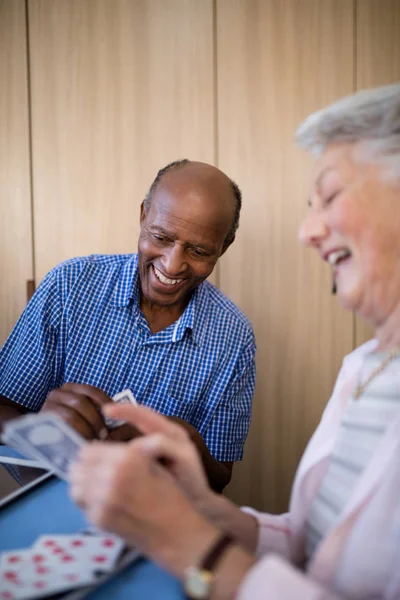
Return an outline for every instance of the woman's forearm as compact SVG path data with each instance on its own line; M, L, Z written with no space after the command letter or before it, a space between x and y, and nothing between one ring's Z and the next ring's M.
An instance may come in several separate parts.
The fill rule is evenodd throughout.
M242 511L233 503L225 497L211 492L209 495L196 509L216 527L228 533L237 539L246 549L253 554L256 550L258 540L259 526L257 520L252 516Z
M169 533L166 537L166 543L159 546L151 555L154 560L183 581L185 580L186 568L193 566L199 566L203 558L210 550L221 535L221 529L216 527L208 520L193 511L182 512L179 524L168 528ZM213 571L213 579L210 596L211 600L232 600L236 597L238 589L249 570L255 564L255 556L243 547L242 543L233 543L224 552ZM241 525L244 532L247 528L242 521ZM236 534L240 531L236 528Z

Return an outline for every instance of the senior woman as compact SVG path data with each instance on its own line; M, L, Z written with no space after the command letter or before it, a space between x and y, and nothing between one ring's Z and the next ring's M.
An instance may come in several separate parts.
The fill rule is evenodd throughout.
M192 598L268 600L301 599L400 599L400 84L360 92L310 116L298 130L299 143L317 155L308 214L300 228L300 240L315 249L332 267L338 298L343 306L358 313L375 327L375 338L346 357L325 413L303 456L294 482L289 513L282 515L262 514L249 509L240 509L208 488L196 451L183 430L143 407L106 406L107 416L129 420L147 435L125 446L95 442L86 446L71 472L72 494L94 523L116 533L181 579Z

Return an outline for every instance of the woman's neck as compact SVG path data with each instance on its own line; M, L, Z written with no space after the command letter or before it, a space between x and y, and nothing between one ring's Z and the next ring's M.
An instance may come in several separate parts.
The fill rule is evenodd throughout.
M400 346L400 303L395 306L395 308L388 315L388 316L377 325L375 325L375 332L378 343L377 350L382 351L392 350L396 346Z

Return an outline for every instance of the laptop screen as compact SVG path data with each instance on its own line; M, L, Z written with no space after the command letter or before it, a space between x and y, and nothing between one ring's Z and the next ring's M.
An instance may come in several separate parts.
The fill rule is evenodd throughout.
M22 464L15 464L15 462L10 462L10 457L1 455L1 445L0 448L0 506L2 506L28 489L32 487L50 473L47 469L42 468L35 466L30 466Z

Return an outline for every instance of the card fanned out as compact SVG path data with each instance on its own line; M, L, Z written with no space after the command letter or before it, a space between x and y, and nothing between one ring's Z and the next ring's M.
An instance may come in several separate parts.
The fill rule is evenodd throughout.
M78 454L81 447L85 444L86 440L56 414L48 411L22 416L7 422L4 426L1 438L4 443L14 448L27 457L32 458L56 474L60 478L67 480L69 467ZM131 390L127 389L112 397L113 402L124 404L137 404ZM111 430L124 422L110 419L105 419L106 426Z

